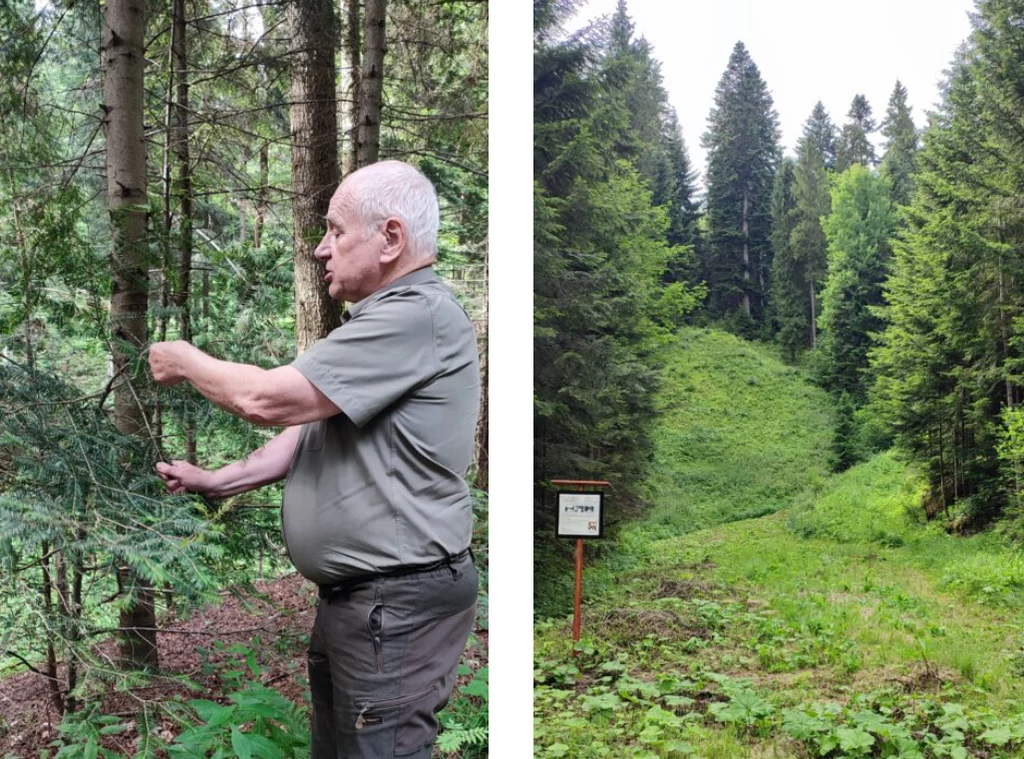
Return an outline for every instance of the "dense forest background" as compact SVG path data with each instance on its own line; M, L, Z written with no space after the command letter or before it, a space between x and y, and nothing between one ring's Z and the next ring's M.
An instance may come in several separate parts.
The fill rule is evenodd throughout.
M339 307L329 301L313 250L323 233L327 201L342 177L365 164L392 157L413 163L435 183L442 206L438 271L450 281L477 325L484 357L487 337L487 3L476 0L267 1L213 0L114 0L104 3L0 1L0 675L0 749L67 756L128 755L303 755L308 742L301 686L288 693L298 705L277 701L268 684L302 683L301 674L269 675L263 655L300 656L305 628L279 630L273 645L184 630L227 594L266 601L282 594L261 584L290 571L279 536L279 489L270 488L219 503L168 495L153 472L155 461L182 457L212 469L244 456L274 433L244 424L185 389L155 387L148 378L145 347L154 340L186 339L220 358L267 367L281 365L338 324ZM486 753L486 582L478 627L440 745L448 756ZM486 400L479 430L475 472L478 558L486 578ZM183 669L171 642L177 640L203 663ZM269 619L301 613L294 608L274 608ZM298 593L292 602L308 608L313 601ZM128 692L129 704L109 701Z
M535 13L535 428L537 593L564 570L565 546L553 543L553 508L546 482L555 477L609 480L614 487L612 522L632 518L642 509L652 456L650 433L668 336L681 324L715 327L777 347L786 360L806 371L832 396L835 428L829 459L836 473L894 445L919 467L928 485L920 508L962 533L994 526L1011 536L1021 533L1024 427L1020 411L1024 340L1024 262L1019 253L1024 226L1020 205L1024 59L1020 56L1022 4L1006 0L978 1L970 37L954 54L942 86L941 102L925 124L914 124L905 87L895 78L889 100L880 114L858 93L841 123L817 103L791 156L784 152L770 90L749 51L738 41L722 74L701 140L708 155L702 194L650 45L635 33L624 1L613 15L567 35L562 26L583 4L536 0Z
M537 756L558 757L853 759L1014 759L1024 755L1024 481L1024 278L1024 1L976 0L968 39L951 54L936 108L917 124L896 71L885 107L854 92L845 116L811 108L796 145L783 148L771 89L742 40L734 44L711 103L669 103L654 50L634 29L624 0L611 15L568 34L581 2L534 0L535 463L534 738ZM574 624L572 541L555 539L555 479L608 480L604 537L586 542L579 627ZM699 189L673 106L709 113L701 142L708 156ZM861 62L844 56L811 60L806 65L859 71ZM792 28L809 32L815 21L801 17ZM867 31L863 42L887 49Z

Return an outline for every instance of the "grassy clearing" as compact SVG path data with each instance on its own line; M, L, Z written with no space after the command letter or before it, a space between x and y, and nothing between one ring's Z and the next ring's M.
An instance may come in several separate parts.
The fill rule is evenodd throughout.
M826 476L827 414L820 395L764 351L715 333L688 333L668 388L652 495L658 504L650 518L627 529L616 552L585 575L586 609L578 657L572 657L568 618L540 622L535 640L536 752L538 756L759 758L862 757L1007 759L1024 756L1024 617L1019 555L993 535L957 538L919 521L920 482L894 454L883 454L837 477ZM773 471L789 495L756 468L758 461L782 462ZM744 376L767 390L764 396L735 387ZM734 521L743 514L768 512L770 516Z

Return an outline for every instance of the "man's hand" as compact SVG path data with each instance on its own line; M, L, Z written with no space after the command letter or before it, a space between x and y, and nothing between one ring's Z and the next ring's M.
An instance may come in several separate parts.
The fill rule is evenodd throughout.
M163 385L174 385L186 379L185 370L189 355L196 350L188 341L154 342L150 347L149 354L149 363L154 380Z
M186 461L176 460L169 463L159 462L155 465L157 473L165 483L170 493L177 495L187 492L206 492L210 486L209 478L212 473Z

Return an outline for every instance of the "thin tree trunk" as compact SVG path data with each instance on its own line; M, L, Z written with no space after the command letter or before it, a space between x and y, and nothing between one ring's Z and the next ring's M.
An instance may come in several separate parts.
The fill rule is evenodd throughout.
M489 244L485 249L484 278L485 282L483 312L483 317L476 325L480 364L481 398L475 438L475 463L477 487L484 491L488 490L489 471L488 378L489 352L488 348L489 302L487 286L489 279Z
M269 206L269 142L264 142L261 147L259 157L260 164L259 175L259 190L255 210L254 234L253 243L255 249L260 249L265 221Z
M329 296L323 264L312 254L323 234L329 202L339 182L335 88L334 36L335 24L333 6L329 0L300 0L289 8L293 47L293 65L290 91L292 148L293 220L297 353L301 353L340 324L340 307Z
M113 336L111 347L115 373L126 377L114 387L114 421L118 430L127 435L142 435L145 429L145 411L129 384L131 377L129 366L145 345L148 286L145 242L147 209L145 136L143 123L145 14L143 0L107 0L101 52L104 83L106 140L107 202L112 224L112 246L111 263L113 283L110 314ZM119 627L127 629L121 641L122 664L131 668L157 667L158 659L155 630L156 624L152 588L145 586L130 567L120 567L122 585L131 595L132 602L121 611Z
M193 222L192 189L190 163L188 62L184 0L174 0L172 48L176 88L174 115L174 149L176 169L176 178L174 192L178 200L179 217L178 221L179 273L176 303L179 313L181 339L189 342L193 341L193 332L190 305L193 241L192 226ZM195 420L190 406L187 402L183 407L183 428L185 436L185 457L191 464L197 463Z
M360 168L376 162L379 154L384 62L386 50L385 20L386 0L365 0L365 31L366 45L359 85L359 106L357 123L356 154L355 168Z
M65 706L58 678L56 653L53 630L48 630L46 644L46 672L51 703L59 714L64 714ZM44 540L41 544L42 558L40 563L42 575L42 588L44 615L48 623L54 619L52 592L53 586L48 555L50 551L49 543Z
M15 230L15 248L21 251L23 290L24 323L23 323L26 365L30 372L34 372L35 360L32 330L33 302L34 294L32 286L32 270L33 266L32 253L27 244L27 240L22 227L20 209L20 198L14 197L12 204L12 211ZM15 187L13 173L9 167L8 172L13 193Z
M812 350L816 348L816 297L814 283L812 279L809 282L810 306L811 311L810 332L810 345Z
M747 187L745 188L743 196L742 217L743 247L743 278L744 282L743 295L743 304L744 312L748 318L751 316L751 307L749 291L751 277L750 272L749 237L749 200Z
M344 0L345 24L345 51L347 79L345 86L342 131L344 142L342 174L347 175L357 166L357 143L356 126L358 122L360 95L361 61L362 54L360 4L359 0Z

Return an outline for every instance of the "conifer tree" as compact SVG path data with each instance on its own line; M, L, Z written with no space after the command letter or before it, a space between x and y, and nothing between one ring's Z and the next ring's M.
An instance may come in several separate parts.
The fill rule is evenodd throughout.
M817 148L826 168L830 170L835 168L838 138L838 131L820 99L815 106L803 129L802 140L809 142Z
M708 181L707 204L708 237L702 269L709 288L709 311L713 317L740 317L749 329L761 324L764 318L771 267L771 193L776 167L780 158L778 117L765 82L742 42L737 42L718 86L703 143L708 153Z
M907 89L897 80L889 101L885 118L881 125L881 132L886 137L885 150L881 163L881 172L888 178L892 188L892 198L894 203L905 206L909 204L913 189L913 175L915 171L915 161L919 140L907 100Z
M837 395L848 394L854 403L862 403L866 393L866 379L862 376L868 365L867 357L872 334L880 329L881 323L875 310L882 302L882 287L889 255L889 240L895 225L895 215L890 202L886 182L861 165L857 164L840 175L832 190L832 212L825 220L824 227L828 242L828 273L822 296L822 310L819 323L822 333L822 346L825 359L825 386Z
M670 244L672 214L677 211L678 234L686 234L689 172L680 138L671 171L651 170L650 151L670 155L672 132L678 137L648 46L631 40L632 26L622 4L608 36L583 34L560 41L550 26L540 26L535 35L535 195L534 202L535 414L535 475L539 481L569 475L615 481L625 497L634 491L647 463L647 427L654 414L653 399L660 364L656 349L675 317L697 305L697 294L681 281L665 284L667 263L676 261L685 269L685 249ZM556 26L566 6L554 5L534 17ZM633 119L654 114L654 129L636 130Z
M794 161L787 157L782 159L775 174L771 203L772 219L771 241L773 256L771 312L778 340L787 359L793 361L804 342L806 317L801 301L803 276L801 267L790 242L793 225L793 195L792 190L794 167Z
M826 276L827 242L821 220L830 213L831 201L828 177L825 164L815 144L806 138L798 147L798 157L794 172L793 201L793 224L790 242L800 262L803 279L795 284L801 287L801 300L806 318L804 325L804 346L812 349L817 347L817 321L819 313L819 296Z
M696 170L691 168L690 160L675 110L669 107L664 125L664 138L666 149L667 169L671 174L671 181L664 181L660 184L672 187L672 193L668 200L669 224L667 239L672 246L685 246L689 251L685 257L670 260L667 275L668 281L693 281L697 275L695 261L699 258L701 242L699 226L700 211L696 196Z
M847 115L849 120L843 127L838 147L835 169L839 172L844 171L854 164L859 164L865 167L873 167L877 162L875 150L869 136L875 132L877 127L872 115L872 110L865 96L859 94L854 97Z

